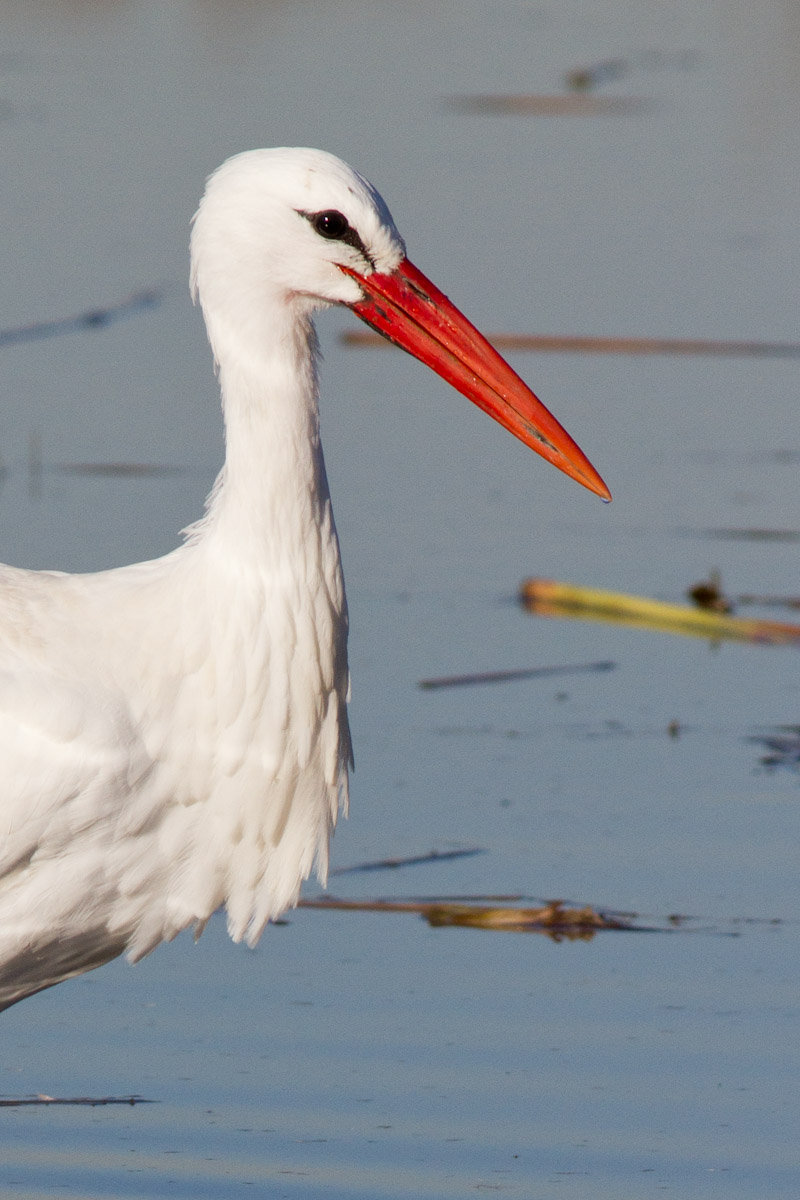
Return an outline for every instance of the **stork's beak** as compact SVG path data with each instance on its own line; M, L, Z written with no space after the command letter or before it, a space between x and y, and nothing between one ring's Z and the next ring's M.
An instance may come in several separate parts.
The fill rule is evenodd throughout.
M607 486L581 450L529 388L459 310L406 258L393 272L364 275L340 264L340 269L357 280L366 298L351 306L356 314L382 335L423 362L533 450L606 501L612 499Z

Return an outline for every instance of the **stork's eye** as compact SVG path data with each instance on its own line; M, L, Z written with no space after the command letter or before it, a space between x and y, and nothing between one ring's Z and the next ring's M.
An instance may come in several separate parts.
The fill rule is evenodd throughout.
M327 210L315 215L312 220L313 228L323 237L330 240L344 240L350 228L347 219L338 210Z
M316 214L301 210L296 210L300 216L307 220L318 234L328 240L341 242L354 248L374 270L375 264L374 259L364 244L356 229L350 224L345 216L337 210L325 210Z

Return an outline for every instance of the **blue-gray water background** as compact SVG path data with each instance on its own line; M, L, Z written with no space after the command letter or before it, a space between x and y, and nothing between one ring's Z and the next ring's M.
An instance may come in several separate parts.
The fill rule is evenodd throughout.
M635 911L660 922L672 912L698 917L688 933L600 935L591 942L556 944L541 937L430 928L415 916L300 911L267 932L255 953L230 945L219 917L196 946L184 937L133 969L122 961L30 1000L0 1016L0 1090L4 1095L143 1095L160 1103L136 1108L0 1109L0 1190L19 1198L284 1197L301 1200L465 1197L486 1189L530 1200L640 1200L663 1193L688 1200L788 1200L798 1194L798 775L762 767L756 735L800 721L798 653L527 617L512 601L522 577L536 575L675 600L716 567L731 593L796 594L800 505L797 359L512 354L512 361L596 462L616 497L609 509L527 452L412 360L390 351L346 349L339 337L355 320L339 311L319 320L324 361L323 434L351 602L356 759L352 816L335 837L334 866L478 845L484 855L386 874L342 876L333 890L348 897L522 893ZM260 145L319 145L349 160L385 194L413 258L485 331L797 341L800 13L788 0L640 2L210 2L5 0L0 53L0 330L81 313L155 287L161 303L109 326L0 348L0 558L21 565L86 571L165 553L199 512L223 455L217 393L201 321L188 299L187 226L209 171L232 152ZM619 664L613 673L432 694L415 687L422 676L606 659ZM590 95L631 100L605 116L508 114L464 102L479 95L569 95L569 72L592 67ZM181 470L161 475L96 475L62 468L87 463L153 464ZM721 536L720 530L783 530L784 539Z

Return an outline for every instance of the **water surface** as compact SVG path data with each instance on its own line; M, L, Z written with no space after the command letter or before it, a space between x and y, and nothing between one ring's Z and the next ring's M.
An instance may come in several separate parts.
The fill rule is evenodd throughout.
M512 359L609 480L616 502L608 509L517 445L412 360L385 350L348 350L339 339L352 316L324 314L324 439L351 601L356 759L352 815L334 841L335 866L476 845L482 856L333 881L347 897L519 893L698 921L668 934L603 934L588 942L430 927L414 916L297 911L253 952L231 945L218 917L197 946L182 938L133 969L120 961L3 1013L0 1091L6 1095L142 1095L158 1103L136 1107L2 1109L0 1185L10 1196L137 1197L458 1197L493 1190L528 1198L786 1198L797 1195L797 842L800 800L795 772L763 769L753 733L799 720L796 651L725 645L525 615L513 600L521 578L537 575L675 600L716 567L731 593L797 594L796 544L714 534L721 529L800 530L796 363L790 360L513 354ZM78 314L157 287L161 303L109 326L0 349L1 557L22 565L84 571L164 553L199 512L222 457L217 395L201 323L187 300L187 226L207 173L231 152L257 145L317 144L350 160L385 193L415 261L487 332L796 341L798 132L797 15L787 4L550 4L179 3L71 4L7 3L0 80L2 171L0 329ZM464 96L564 96L571 72L589 69L590 94L638 101L614 113L540 117L459 103ZM415 684L430 675L603 660L617 662L614 673L430 693ZM83 463L149 464L178 470L147 475L62 470Z

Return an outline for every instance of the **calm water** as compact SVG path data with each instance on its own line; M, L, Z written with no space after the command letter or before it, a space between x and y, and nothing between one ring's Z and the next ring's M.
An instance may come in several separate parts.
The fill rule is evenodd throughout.
M658 922L675 911L699 918L686 933L601 935L588 944L430 927L414 916L300 911L267 932L255 953L231 945L218 918L197 945L183 938L133 969L120 962L27 1001L0 1017L2 1094L145 1095L148 1107L0 1109L0 1190L21 1197L450 1197L494 1190L527 1199L788 1198L798 1194L798 775L790 769L764 770L753 735L800 720L798 654L527 617L511 602L522 577L538 575L676 600L715 566L730 593L798 594L796 543L713 536L721 528L800 530L796 360L515 354L514 361L596 462L616 496L609 509L545 466L405 356L343 347L350 314L329 313L319 323L325 359L324 435L351 600L356 756L352 819L337 832L334 865L479 845L479 857L333 881L346 897L521 893L637 911ZM414 259L487 331L796 340L800 17L791 3L496 3L65 3L8 0L0 56L1 330L82 312L152 287L164 289L160 306L102 329L0 349L0 554L16 564L85 570L164 553L199 511L222 456L217 397L201 323L187 300L187 225L207 173L232 151L262 144L318 144L354 162L386 195ZM475 94L563 94L568 71L598 66L596 94L642 101L618 116L495 115L455 102ZM425 675L614 659L614 673L435 694L416 689ZM63 472L81 463L157 463L180 471L144 479Z

